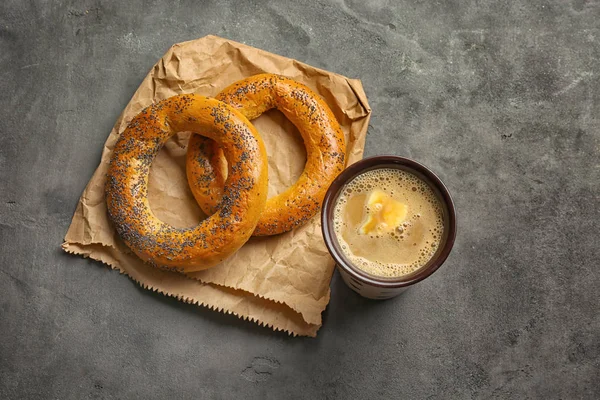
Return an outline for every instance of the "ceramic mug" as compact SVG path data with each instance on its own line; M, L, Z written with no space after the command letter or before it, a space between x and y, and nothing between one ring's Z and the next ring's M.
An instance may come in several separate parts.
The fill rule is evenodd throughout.
M456 220L454 204L447 188L442 182L431 170L419 163L403 157L388 155L367 158L350 165L334 180L327 192L323 202L321 217L324 241L331 255L334 259L344 282L353 290L364 297L374 299L386 299L396 296L413 285L425 279L435 272L445 261L450 253L454 243L456 234ZM334 230L333 223L334 210L338 197L348 183L357 176L368 171L382 168L400 169L415 175L428 184L433 190L442 206L444 227L442 237L438 249L429 261L424 266L409 274L393 278L389 278L372 275L354 266L352 262L346 257L341 249Z

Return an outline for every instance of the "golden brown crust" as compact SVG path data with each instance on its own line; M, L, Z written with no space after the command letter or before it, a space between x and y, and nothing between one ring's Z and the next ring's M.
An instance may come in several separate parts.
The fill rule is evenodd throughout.
M122 239L139 257L155 266L171 268L188 272L209 268L231 255L247 241L254 230L266 202L267 184L267 158L264 144L254 128L243 115L231 107L217 100L195 95L179 95L167 99L145 109L133 119L116 143L107 175L106 200L109 215ZM150 209L147 196L148 175L151 162L169 137L180 131L199 131L219 144L230 166L219 212L212 215L193 228L179 229L166 224L156 218Z
M282 193L269 199L254 232L255 236L273 235L288 231L304 223L318 212L327 189L336 176L342 171L345 165L345 141L343 132L333 114L325 102L309 88L289 78L271 74L263 74L250 77L235 83L221 91L216 98L237 109L250 120L256 118L269 109L277 108L297 127L304 141L307 151L307 161L303 172L297 182ZM205 212L211 214L221 207L222 182L226 179L224 167L226 163L220 152L219 146L210 140L197 135L192 136L187 154L186 167L189 183L195 198Z

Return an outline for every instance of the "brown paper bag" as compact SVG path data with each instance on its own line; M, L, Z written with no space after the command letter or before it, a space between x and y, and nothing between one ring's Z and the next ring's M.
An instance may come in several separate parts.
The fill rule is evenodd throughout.
M175 44L153 68L140 86L116 123L105 144L100 164L81 196L63 245L65 251L93 258L121 271L144 287L187 302L202 305L296 335L315 336L322 323L321 314L329 302L330 293L329 286L334 264L327 251L321 236L319 216L293 231L274 237L253 238L231 257L217 266L208 270L185 275L161 270L146 265L123 244L108 219L104 199L105 177L114 144L133 116L152 103L180 93L196 93L212 97L229 84L245 77L264 72L282 74L306 84L323 97L331 108L346 135L348 164L361 159L371 111L360 82L283 57L214 36L208 36L197 40ZM194 200L186 181L184 161L189 133L179 133L166 144L151 167L149 187L149 199L152 210L163 221L179 227L194 226L204 217ZM253 121L264 140L269 154L269 194L273 195L293 184L303 170L306 156L302 140L295 127L278 111L271 111Z

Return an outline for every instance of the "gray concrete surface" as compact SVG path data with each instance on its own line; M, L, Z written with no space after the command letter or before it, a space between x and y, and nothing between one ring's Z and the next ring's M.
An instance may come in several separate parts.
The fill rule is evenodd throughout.
M600 399L600 254L599 246L600 142L600 3L596 0L544 1L315 1L239 2L231 1L2 0L0 12L0 398L104 399L129 398L275 399L294 398ZM359 298L334 275L331 302L324 315L324 325L316 339L292 338L236 319L144 291L128 279L95 262L63 254L59 248L78 198L98 163L103 142L118 115L150 67L173 43L210 34L220 35L362 80L374 112L365 154L393 153L418 159L438 172L452 190L458 211L459 233L455 248L446 265L430 279L395 300L378 303Z

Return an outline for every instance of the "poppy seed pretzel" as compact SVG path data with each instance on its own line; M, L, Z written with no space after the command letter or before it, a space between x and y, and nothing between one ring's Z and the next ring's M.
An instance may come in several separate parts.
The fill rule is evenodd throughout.
M236 82L219 93L216 98L230 105L252 120L269 110L275 108L282 112L298 129L304 141L307 152L307 161L304 169L297 182L281 194L268 199L264 210L253 234L257 236L273 235L286 232L304 223L318 212L328 187L345 166L345 138L338 122L324 100L306 86L289 78L271 74L260 74ZM209 215L223 207L223 185L227 176L226 162L220 146L215 142L203 136L193 135L189 144L186 161L186 167L188 182L193 194L203 211Z
M248 240L255 228L265 205L267 193L267 157L263 141L249 122L240 112L220 101L197 95L190 94L174 96L148 107L135 117L119 138L113 152L107 176L106 191L106 202L109 216L121 238L140 258L153 265L188 272L206 269L220 262L236 251ZM148 201L148 177L150 166L159 150L171 136L180 131L200 132L219 144L230 167L224 186L219 212L210 216L195 227L182 229L173 227L157 219L150 209Z

